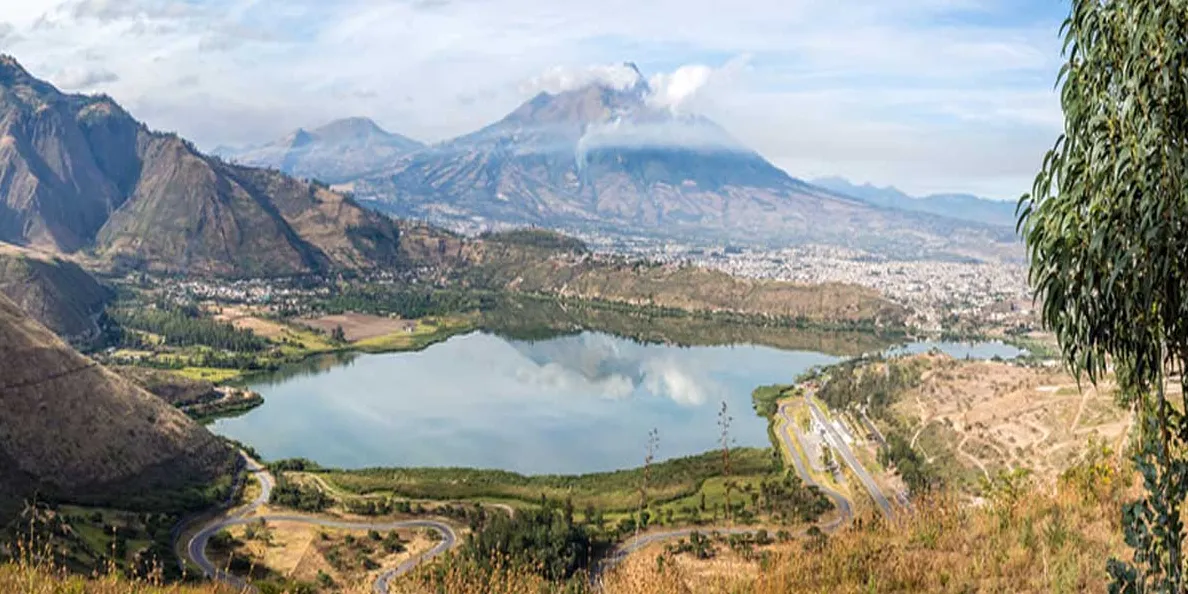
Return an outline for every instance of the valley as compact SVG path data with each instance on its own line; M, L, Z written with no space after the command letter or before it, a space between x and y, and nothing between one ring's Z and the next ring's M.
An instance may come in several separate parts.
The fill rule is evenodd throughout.
M951 192L908 192L830 177L799 179L834 160L908 179L941 161L949 172L905 186L918 190L957 180L982 189L1004 181L967 179L983 158L937 142L951 129L916 130L916 105L856 144L874 114L848 114L837 130L772 129L746 135L764 155L698 110L731 105L730 93L690 101L702 87L736 84L750 68L751 54L717 68L694 64L650 76L630 62L514 82L443 69L433 84L394 91L388 79L425 78L399 51L366 51L368 22L402 14L401 40L440 18L458 29L425 54L466 62L458 38L501 49L521 34L487 39L455 17L451 2L367 8L334 32L294 20L254 31L277 18L311 14L305 6L115 5L64 3L18 33L0 21L0 47L82 20L119 38L175 31L170 50L143 51L138 75L46 69L54 83L0 54L0 591L27 594L225 593L772 594L794 592L1145 592L1146 580L1184 583L1178 549L1149 543L1179 535L1185 426L1182 389L1185 346L1178 240L1180 178L1136 158L1092 168L1077 142L1048 154L1033 192L1014 205ZM339 76L310 65L303 86L276 100L248 91L283 79L288 68L211 95L209 79L303 58L303 45L350 38L352 61ZM418 122L440 136L423 143L345 111L381 103L405 121L448 81L466 114ZM1090 119L1153 156L1164 130L1131 125L1129 97L1120 112L1065 103L1070 131ZM135 88L195 45L210 71L161 83L171 104L90 87ZM795 113L807 95L841 110L811 62L805 72L759 94ZM1120 89L1168 87L1083 75L1074 51L1064 90L1108 104ZM257 56L221 73L218 65L250 28ZM149 127L178 115L211 153L179 134ZM227 12L192 31L163 21ZM338 118L263 142L311 116ZM1100 23L1073 15L1069 38ZM367 70L386 94L351 84ZM946 113L963 128L983 119ZM268 49L300 29L285 52ZM54 58L31 51L37 71ZM375 77L372 54L391 62ZM86 68L109 58L88 50Z

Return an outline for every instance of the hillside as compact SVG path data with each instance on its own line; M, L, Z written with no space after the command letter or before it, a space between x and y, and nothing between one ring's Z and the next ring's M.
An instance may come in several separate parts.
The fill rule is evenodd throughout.
M239 149L229 148L216 149L216 154L231 161L249 166L275 169L298 177L318 179L330 183L336 183L356 178L387 166L400 157L423 147L422 143L400 135L388 132L369 119L356 117L337 120L312 130L299 129L284 138L262 145Z
M23 312L7 298L0 296L0 373L0 520L7 520L24 499L35 494L41 499L100 504L116 503L149 507L166 505L178 491L203 487L231 469L234 459L232 452L217 438L162 401L79 354Z
M795 179L734 139L721 127L703 117L675 113L654 103L648 82L637 72L631 85L598 83L554 94L539 94L502 119L478 131L401 157L384 170L353 182L357 194L396 215L469 228L533 225L562 229L755 244L792 244L819 243L866 248L905 256L926 255L1021 256L1010 233L1001 228L924 213L878 207Z
M1017 221L1015 202L986 199L967 194L935 194L919 197L911 196L893 187L877 187L870 184L857 185L841 177L817 178L811 183L837 193L859 199L876 206L929 214L1009 229L1013 229Z
M112 296L112 292L75 264L46 253L0 243L0 292L8 297L26 313L71 343L82 346L90 344L101 332L98 322L106 304Z
M839 284L811 285L734 277L718 271L688 266L662 265L588 253L583 243L563 235L538 229L486 234L479 238L467 238L425 225L406 223L402 225L402 251L410 265L439 270L442 279L477 289L508 291L617 303L631 306L678 309L687 312L714 312L799 319L815 324L849 326L898 326L906 320L906 309L880 296L876 291L859 286Z
M722 272L690 266L660 265L590 255L583 252L560 251L488 239L475 246L474 264L461 272L467 281L483 287L625 303L633 305L707 312L726 312L800 319L816 322L895 325L903 322L907 311L866 288L841 284L811 285L734 277Z
M395 263L399 239L393 222L320 185L294 180L280 173L232 165L198 152L191 144L177 136L151 131L106 96L66 95L25 71L11 56L0 59L0 241L69 253L87 249L106 261L158 271L224 275L288 275L335 268L364 268Z

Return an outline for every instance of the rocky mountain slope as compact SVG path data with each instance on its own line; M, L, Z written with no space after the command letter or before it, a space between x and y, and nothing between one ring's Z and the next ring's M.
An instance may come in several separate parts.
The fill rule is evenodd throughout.
M0 293L8 297L27 314L74 345L86 346L98 337L101 331L98 321L112 295L111 291L76 264L43 252L0 243Z
M101 259L163 271L229 275L286 275L335 268L359 268L393 263L398 253L398 232L391 221L320 185L297 181L280 173L232 165L198 152L193 145L175 135L152 132L106 96L67 95L29 74L12 57L0 57L0 241L64 252L92 249Z
M813 184L843 195L854 197L876 206L929 214L976 223L1013 229L1017 221L1015 202L986 199L967 194L936 194L920 197L913 197L893 187L877 187L870 184L858 185L839 177L814 179Z
M27 316L10 300L0 295L0 381L0 524L30 495L45 499L101 504L150 493L157 493L207 484L232 467L234 454L218 439L161 400L75 352L43 326Z
M403 136L385 131L370 119L357 117L338 120L311 130L299 129L284 138L267 144L239 149L223 147L214 152L231 161L249 166L270 168L303 178L314 178L330 183L336 183L356 178L388 166L397 158L424 147L422 143Z
M796 180L738 142L713 122L701 117L678 114L656 104L651 88L640 74L632 85L595 84L555 94L541 93L498 122L479 131L402 157L386 171L356 181L356 193L395 214L469 227L530 224L571 230L624 232L667 237L715 239L753 243L821 243L878 249L902 254L945 253L964 255L995 252L1014 240L1001 229L940 216L879 207Z

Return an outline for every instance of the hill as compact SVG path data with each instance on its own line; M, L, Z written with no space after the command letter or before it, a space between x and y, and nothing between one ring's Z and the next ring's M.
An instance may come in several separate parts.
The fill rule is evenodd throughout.
M839 326L900 326L907 317L906 309L884 298L872 289L846 284L809 285L787 282L738 278L722 272L692 266L664 265L589 253L581 242L553 232L538 229L486 234L479 238L467 238L426 225L407 223L402 224L402 251L410 265L441 270L442 279L457 282L459 286L570 298L636 307L681 310L687 312L738 314L796 319L818 325Z
M635 70L631 84L600 82L554 94L541 93L499 121L473 133L406 155L384 170L355 181L357 195L396 215L473 228L530 225L591 232L620 233L701 240L775 244L821 243L887 251L904 256L935 254L998 256L1015 249L1013 237L999 228L930 214L878 207L795 179L737 141L715 123L703 117L676 113L658 105L646 80Z
M74 263L43 252L0 243L0 292L13 301L26 313L72 344L86 346L93 342L102 333L98 321L112 295L111 291Z
M870 184L857 185L843 178L830 177L813 180L814 184L840 194L859 199L876 206L929 214L1009 229L1013 229L1017 221L1015 202L986 199L967 194L936 194L920 197L913 197L893 187L877 187Z
M202 489L233 467L234 454L217 438L162 401L79 354L23 312L7 298L0 295L0 360L6 363L0 367L0 523L6 522L25 499L34 495L43 500L150 507L184 505L186 489Z
M10 56L0 57L0 217L0 241L69 253L89 249L105 261L162 271L225 275L289 275L335 268L364 268L394 263L399 248L395 224L321 185L293 180L281 173L236 166L198 152L193 145L175 135L155 132L135 120L108 96L67 95L29 74Z
M271 168L299 177L319 179L332 184L356 178L388 166L398 158L423 147L422 143L400 135L388 132L369 119L357 117L337 120L311 130L299 129L284 138L262 145L239 149L227 148L216 150L217 154L234 162L249 166Z

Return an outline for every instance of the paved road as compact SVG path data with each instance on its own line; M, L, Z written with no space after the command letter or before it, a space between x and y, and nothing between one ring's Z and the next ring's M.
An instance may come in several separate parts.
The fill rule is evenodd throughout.
M784 421L779 437L784 441L796 471L805 485L815 486L831 499L839 512L839 518L822 529L832 530L844 523L848 523L853 517L852 507L848 499L841 494L817 482L806 467L805 462L797 453L799 449L794 446L794 438L790 432L794 422L788 413L789 403L785 402L779 406L778 413Z
M255 474L261 486L261 493L250 504L212 521L195 534L187 544L186 555L208 576L228 584L242 592L256 592L254 588L243 578L217 568L205 554L210 540L215 534L229 527L263 521L274 523L297 523L336 529L385 531L398 529L423 528L437 531L443 539L427 552L407 560L399 566L380 575L372 586L377 594L387 594L390 581L410 571L422 562L433 558L452 548L457 542L457 536L449 525L435 520L414 520L384 523L349 522L296 515L248 516L269 501L275 482L271 475L265 468L244 454L248 472Z
M675 530L647 533L628 540L615 548L598 566L594 575L595 582L606 571L613 567L635 552L657 542L687 537L696 532L709 535L714 533L727 535L740 534L755 534L760 528L691 527ZM785 443L791 455L794 468L804 484L808 486L815 486L831 499L839 513L838 517L826 524L819 526L823 532L832 532L851 521L853 517L852 507L848 499L840 493L818 483L808 471L793 444L793 438L789 429L792 425L792 421L787 412L787 403L780 405L778 412L785 421L780 437Z
M893 519L894 513L890 503L874 480L858 460L849 446L828 418L811 399L811 393L806 391L805 400L814 418L825 430L825 437L833 449L840 454L843 459L862 483L881 510L885 517Z

